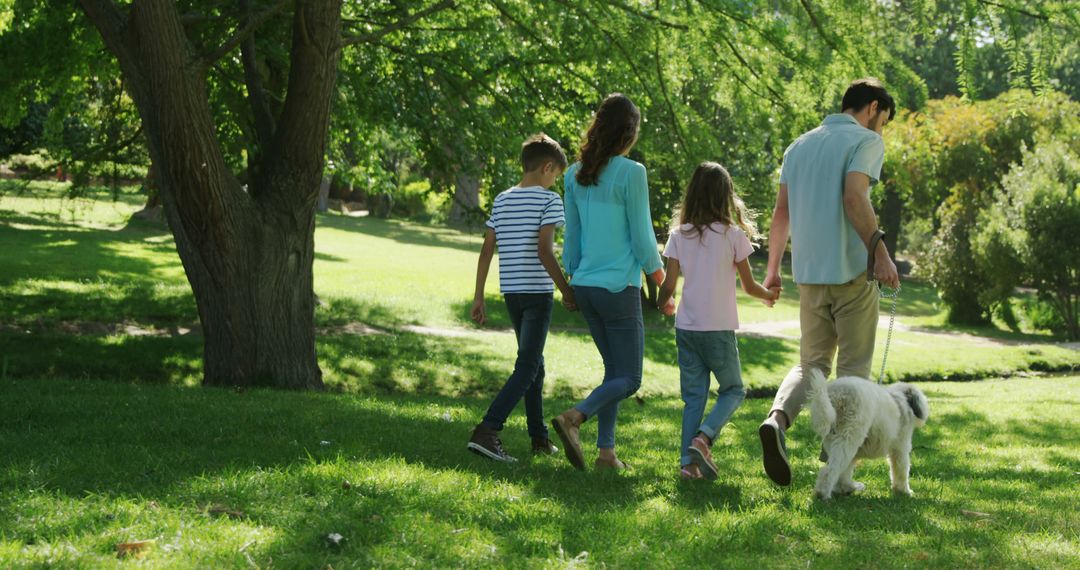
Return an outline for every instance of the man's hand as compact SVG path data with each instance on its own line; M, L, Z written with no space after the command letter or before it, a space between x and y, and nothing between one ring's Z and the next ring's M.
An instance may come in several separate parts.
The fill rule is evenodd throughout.
M772 308L780 297L781 289L779 286L767 287L771 297L761 300L767 307Z
M473 304L470 313L472 320L481 326L485 324L486 320L486 309L484 299L476 299Z
M667 302L661 309L662 313L667 316L671 316L675 314L676 308L676 304L673 298L670 298Z
M874 270L874 278L878 280L881 284L889 287L895 289L899 286L899 278L897 269L884 247L880 247L875 257Z
M778 273L767 273L762 285L765 289L776 289L776 296L774 300L778 299L781 291L782 291L782 280Z

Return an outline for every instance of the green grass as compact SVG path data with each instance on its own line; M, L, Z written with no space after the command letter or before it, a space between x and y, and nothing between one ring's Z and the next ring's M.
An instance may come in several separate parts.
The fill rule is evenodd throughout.
M790 488L776 488L763 477L754 430L769 402L748 399L719 438L715 453L723 471L717 484L682 484L676 477L679 401L669 398L625 405L620 417L620 452L635 468L626 475L573 471L562 457L529 459L522 417L515 414L506 431L507 449L523 458L517 465L495 464L466 453L463 446L486 401L466 397L360 396L222 390L78 381L0 381L0 566L118 567L115 544L144 538L156 540L141 563L153 567L400 567L404 566L540 568L570 566L575 559L595 567L674 568L688 566L731 567L1075 567L1080 564L1080 513L1074 506L1080 469L1080 404L1060 395L1080 392L1080 377L921 385L931 401L930 423L916 434L911 499L890 496L885 461L866 461L857 474L868 485L865 494L824 503L811 499L817 446L804 421L789 436L796 480ZM549 412L568 404L567 400L548 400ZM345 537L338 547L326 541L332 532Z
M718 440L716 454L724 472L718 484L681 484L676 477L680 403L672 322L655 313L648 315L642 399L626 402L620 415L619 453L635 467L629 474L575 473L561 457L531 459L521 414L513 415L503 438L521 463L496 465L464 452L469 432L512 367L514 347L493 274L487 290L494 330L478 330L465 320L480 238L447 229L395 221L321 215L317 232L316 291L327 304L316 312L318 325L329 330L358 321L386 331L374 335L321 334L317 349L330 394L199 389L201 337L186 330L197 321L194 303L167 230L152 223L125 224L142 199L129 193L62 200L59 185L36 183L20 194L0 183L0 473L0 567L92 567L129 565L115 555L118 542L155 540L138 564L153 567L586 567L1077 567L1080 563L1080 516L1074 506L1080 472L1080 403L1061 395L1080 393L1080 376L921 385L931 400L931 423L916 435L912 499L890 497L885 462L869 460L860 472L869 489L863 495L820 504L810 497L818 447L803 420L789 434L796 481L788 490L774 487L762 476L755 431L769 401L748 399ZM1075 368L1078 353L1050 343L1047 334L1016 334L996 328L963 330L999 341L898 331L889 356L891 378L968 379L1032 369ZM594 386L602 366L579 317L556 307L547 353L549 416ZM758 390L776 386L799 353L795 339L740 337L745 382ZM933 287L906 281L899 313L904 325L947 333ZM771 310L742 295L739 314L743 323L798 320L797 288L788 282L784 301ZM421 334L408 325L439 327L454 335ZM337 546L325 539L333 532L345 537Z
M97 330L118 323L153 331L182 331L198 321L195 305L167 229L154 223L126 223L143 199L139 195L99 193L76 199L63 199L60 185L36 182L22 193L0 192L0 296L0 358L7 358L10 377L110 378L123 381L194 385L200 381L201 338L196 334L155 337L127 333L103 334ZM317 339L320 361L329 389L350 393L409 392L421 394L490 396L501 384L512 365L515 347L493 270L487 289L491 326L480 331L467 320L480 238L457 231L391 220L321 215L316 237L315 288L326 305L317 310L317 323L328 328L358 321L387 330L388 334L371 336L324 334ZM1022 346L976 342L966 338L899 333L890 352L889 377L895 379L968 379L1027 370L1064 370L1080 362L1075 351L1047 344L1051 337L985 329L986 336L1043 344ZM547 350L548 394L578 397L595 385L602 365L579 316L556 306ZM775 387L798 358L797 340L741 335L740 345L745 383L763 392ZM678 394L678 373L671 319L649 312L642 396L668 396ZM905 282L899 315L905 325L932 327L943 317L932 286L916 281ZM772 310L743 294L738 295L742 323L771 321L798 322L798 288L788 280L783 300ZM457 330L459 337L431 336L400 329L409 324ZM877 354L880 359L885 336L880 334ZM97 334L72 335L73 330ZM758 262L758 279L765 273Z

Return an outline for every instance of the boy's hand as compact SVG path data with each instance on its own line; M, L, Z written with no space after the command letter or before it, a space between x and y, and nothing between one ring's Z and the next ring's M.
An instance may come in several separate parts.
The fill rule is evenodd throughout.
M480 299L476 299L473 304L470 313L472 320L481 326L485 324L486 320L486 309L484 300Z
M562 293L562 303L565 309L571 312L574 312L578 310L575 297L572 291Z
M673 316L676 310L676 305L674 299L670 298L667 302L661 309L662 313L667 316Z

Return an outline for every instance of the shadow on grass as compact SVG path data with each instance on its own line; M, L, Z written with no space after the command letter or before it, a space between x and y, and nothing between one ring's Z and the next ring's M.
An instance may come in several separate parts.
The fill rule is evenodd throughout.
M382 219L370 216L360 217L351 217L333 213L318 215L317 223L320 227L331 228L347 232L359 233L379 238L387 239L406 244L440 248L453 248L479 254L480 247L476 240L476 236L482 236L483 232L478 230L474 235L450 227L428 226L394 220Z
M1049 421L997 422L969 411L940 414L918 436L912 484L916 499L889 498L881 462L862 467L867 494L824 503L809 501L808 454L816 448L806 426L796 426L791 442L798 474L790 491L762 490L757 443L751 427L768 403L745 404L733 418L741 436L717 449L726 479L715 485L682 485L674 482L677 401L625 407L620 416L621 451L637 468L626 474L574 472L561 457L529 459L521 415L516 413L503 436L509 451L523 456L517 464L496 464L465 453L464 442L488 402L473 398L390 396L362 399L320 394L252 392L64 381L0 381L0 442L6 454L0 477L0 535L23 544L71 537L76 532L100 533L129 522L111 520L109 513L81 512L84 527L34 525L22 515L31 494L85 500L149 501L196 516L202 505L225 504L251 523L280 531L260 558L311 566L312 551L333 560L363 559L377 548L449 562L464 552L439 552L440 538L416 546L417 533L451 536L462 530L502 538L500 545L518 557L554 551L556 544L571 551L600 551L610 562L636 560L611 553L652 540L655 550L642 556L696 559L731 560L725 542L748 556L783 555L797 544L798 556L829 567L837 563L872 564L885 552L914 556L911 547L926 551L929 565L999 565L1008 560L999 546L1021 528L1036 533L1061 507L1061 497L1073 484L1068 473L1015 471L1006 462L972 465L987 434L1016 439L1011 445L1020 448L1069 434ZM730 522L703 542L687 540L699 517L715 515ZM979 510L968 499L998 504L988 518L966 518L961 509ZM325 536L338 531L351 540L339 550L326 550ZM539 529L559 542L536 544L524 538ZM691 512L688 517L656 504L659 497ZM679 533L661 532L673 524L689 525ZM804 526L787 524L787 517L802 517ZM1060 444L1044 457L1054 463ZM583 439L590 438L596 426L587 424ZM550 411L569 402L548 401Z

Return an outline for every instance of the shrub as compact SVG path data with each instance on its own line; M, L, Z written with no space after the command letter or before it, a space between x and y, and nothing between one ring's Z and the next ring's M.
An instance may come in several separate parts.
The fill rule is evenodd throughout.
M970 236L978 218L980 199L972 193L957 187L939 210L941 224L923 261L923 265L929 278L939 290L939 294L948 308L948 321L955 324L984 325L989 323L990 309L985 303L988 280L975 263L970 240Z
M986 293L1000 298L1009 295L1017 283L1026 283L1036 289L1040 300L1050 306L1060 319L1067 337L1071 340L1080 339L1080 325L1078 321L1078 303L1080 299L1080 204L1080 157L1061 141L1043 140L1033 150L1023 149L1021 166L1016 166L1002 179L1002 187L993 203L980 217L978 231L973 235L972 245L977 263L992 281Z

